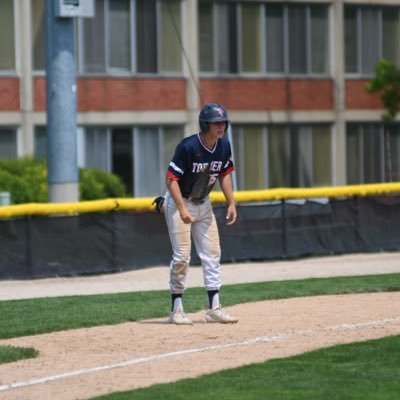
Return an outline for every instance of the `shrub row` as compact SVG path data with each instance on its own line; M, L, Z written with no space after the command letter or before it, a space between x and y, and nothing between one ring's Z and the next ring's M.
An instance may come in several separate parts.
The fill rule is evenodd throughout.
M41 161L35 160L30 157L24 157L16 160L0 159L0 192L11 192L11 204L18 204L34 202L47 203L48 201L47 170L45 161ZM79 181L80 201L119 197L126 197L126 190L122 181L118 176L108 173L96 168L79 169Z

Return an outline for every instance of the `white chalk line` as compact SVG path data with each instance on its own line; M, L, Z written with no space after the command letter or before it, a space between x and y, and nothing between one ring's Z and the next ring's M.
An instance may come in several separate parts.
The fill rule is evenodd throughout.
M27 381L23 381L7 384L0 385L0 391L30 386L38 384L46 383L66 378L98 372L117 368L175 357L190 354L222 349L232 347L243 346L266 342L274 342L291 338L292 337L310 334L323 331L340 331L363 328L370 326L384 325L390 323L400 322L400 317L386 319L349 324L343 324L320 328L300 330L289 333L257 337L241 341L190 349L152 355L144 357L132 358L124 361L96 367L81 369L46 377L38 378Z

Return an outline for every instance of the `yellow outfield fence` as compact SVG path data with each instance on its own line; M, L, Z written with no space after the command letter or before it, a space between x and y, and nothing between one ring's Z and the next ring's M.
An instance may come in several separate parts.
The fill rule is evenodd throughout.
M100 200L76 202L72 203L32 203L13 205L0 207L0 218L9 218L40 215L71 215L100 212L123 211L155 211L153 203L154 197L145 197L143 198L115 198ZM372 196L383 195L393 193L400 193L400 182L394 182L390 183L382 183L358 185L336 186L312 188L282 188L248 191L239 191L235 192L235 199L238 203L245 202L258 202L291 199L334 198L342 198L360 196ZM210 196L212 203L220 203L226 201L222 192L211 192Z

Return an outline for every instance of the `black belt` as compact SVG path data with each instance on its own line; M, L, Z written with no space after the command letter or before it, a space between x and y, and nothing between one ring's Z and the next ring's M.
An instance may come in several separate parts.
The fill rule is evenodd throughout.
M207 198L193 198L189 196L190 197L186 197L184 196L185 200L186 199L190 202L196 205L200 205L204 203L206 199Z

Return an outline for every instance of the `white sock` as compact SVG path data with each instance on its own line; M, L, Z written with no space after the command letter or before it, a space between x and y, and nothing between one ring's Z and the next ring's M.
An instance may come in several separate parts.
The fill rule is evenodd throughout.
M182 297L178 297L174 299L173 308L173 310L174 312L178 310L178 309L182 309L183 311Z
M212 303L212 308L215 308L219 306L220 304L219 297L219 293L217 293L213 296Z

